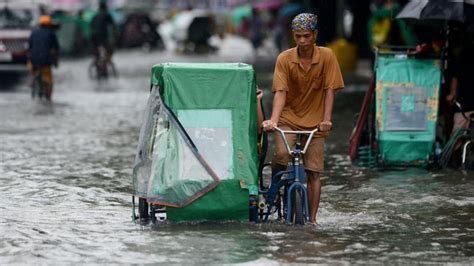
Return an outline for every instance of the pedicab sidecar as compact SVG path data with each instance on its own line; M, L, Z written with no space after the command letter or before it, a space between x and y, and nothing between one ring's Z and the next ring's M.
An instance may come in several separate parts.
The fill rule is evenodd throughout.
M152 221L164 217L168 220L179 221L249 220L249 198L252 203L258 194L258 170L255 73L251 65L239 63L166 63L152 66L151 90L141 130L133 172L133 194L138 200L139 218L151 217Z
M359 116L350 141L350 156L352 161L361 166L426 166L434 163L434 158L441 77L441 60L437 58L428 58L422 59L408 56L406 51L377 51L375 63L375 77L367 93Z

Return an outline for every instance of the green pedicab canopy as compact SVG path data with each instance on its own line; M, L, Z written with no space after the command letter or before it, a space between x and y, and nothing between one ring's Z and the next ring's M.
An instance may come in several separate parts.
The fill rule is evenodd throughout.
M134 170L134 194L159 204L167 206L167 219L176 221L187 220L248 220L248 194L257 194L257 142L255 73L251 65L236 63L211 63L207 64L185 63L166 63L153 66L152 81L153 88L149 99L145 121L142 127Z
M432 154L435 138L441 77L440 60L434 59L419 59L380 54L377 59L376 70L376 130L378 141L378 151L380 159L387 164L427 164Z

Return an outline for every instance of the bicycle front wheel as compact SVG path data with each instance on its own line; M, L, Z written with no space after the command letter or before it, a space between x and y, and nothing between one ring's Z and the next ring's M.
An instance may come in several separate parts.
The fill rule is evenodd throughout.
M292 219L292 223L296 225L303 225L305 224L304 209L304 196L303 192L301 188L295 188L295 189L292 194L292 216L291 214Z
M465 170L470 170L474 169L474 147L473 149L474 142L471 140L465 143L464 143L462 151L462 169Z
M108 73L110 73L115 79L118 75L118 73L114 63L113 62L109 62L107 68L108 66Z
M33 99L37 96L41 99L44 96L45 92L44 90L44 86L41 75L39 74L37 74L34 78L32 85L32 91L31 95Z
M139 218L142 219L148 219L149 217L149 206L147 200L143 198L139 198Z
M31 96L33 100L36 96L38 92L39 88L38 84L36 83L38 83L36 78L35 78L32 83L31 86Z
M98 77L97 65L94 61L89 65L88 72L89 78L92 80L96 80Z

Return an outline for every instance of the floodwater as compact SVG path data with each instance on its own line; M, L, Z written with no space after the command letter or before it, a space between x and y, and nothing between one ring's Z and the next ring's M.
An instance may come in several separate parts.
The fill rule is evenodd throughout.
M322 196L317 226L294 227L278 223L263 224L237 223L166 224L160 226L142 225L132 223L131 188L131 175L143 110L149 90L149 75L151 64L170 61L221 62L245 61L256 65L258 83L266 90L267 108L271 98L269 91L272 65L272 60L221 54L212 56L176 56L167 52L144 53L140 51L118 52L115 57L120 77L105 84L98 84L87 79L87 68L90 58L64 60L55 72L56 86L52 105L31 100L28 88L22 80L11 80L2 75L0 100L0 264L58 264L69 263L120 264L170 263L181 264L229 264L268 265L310 263L335 264L419 264L474 263L474 177L454 170L428 171L421 169L379 172L372 170L354 168L349 162L347 151L353 116L358 110L364 93L357 90L337 94L334 118L335 128L327 143L327 171L322 178Z

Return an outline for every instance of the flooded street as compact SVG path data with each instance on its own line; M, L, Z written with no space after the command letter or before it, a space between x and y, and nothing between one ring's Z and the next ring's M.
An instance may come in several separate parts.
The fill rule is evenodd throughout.
M270 114L272 57L264 56L254 59L249 46L235 54L235 47L228 46L216 55L178 56L170 52L119 51L114 57L120 77L103 85L88 79L87 70L91 58L64 59L55 71L55 89L51 105L31 100L30 92L24 81L8 81L2 76L0 97L0 264L76 264L80 263L115 264L175 263L180 264L285 264L290 263L359 264L474 263L474 177L471 171L467 176L456 170L430 171L415 169L400 171L379 171L354 168L349 161L348 146L354 115L359 109L364 93L349 84L346 92L337 95L334 118L335 128L327 143L327 169L322 178L322 195L317 226L294 227L276 223L266 224L238 223L172 224L153 227L134 224L131 217L131 177L142 117L150 87L150 69L153 64L165 62L245 62L255 65L259 85L265 89L266 113Z

